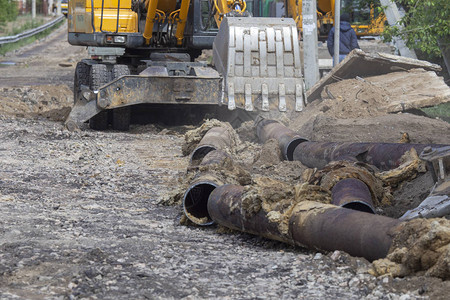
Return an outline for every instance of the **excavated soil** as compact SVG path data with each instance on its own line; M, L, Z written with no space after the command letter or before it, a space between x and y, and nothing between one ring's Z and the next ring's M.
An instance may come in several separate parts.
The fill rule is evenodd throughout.
M72 103L73 72L76 62L86 55L85 48L67 45L63 27L46 39L4 57L0 61L14 61L16 65L0 66L0 299L209 299L213 298L264 299L447 299L450 286L448 279L449 254L448 221L442 219L426 221L417 220L406 223L395 239L387 260L371 265L364 259L351 257L340 251L321 253L241 233L194 226L179 226L182 215L180 200L190 180L206 169L189 167L189 152L207 130L197 128L186 142L185 135L192 127L169 127L157 124L132 126L129 132L96 132L83 127L81 132L69 132L61 125ZM376 89L358 93L351 88L365 83L350 81L344 96L312 103L288 124L307 139L319 141L396 142L407 139L414 143L450 143L450 126L447 122L404 113L387 115L383 109L383 93ZM316 172L296 162L281 161L278 147L272 139L261 145L257 142L252 123L244 123L237 131L232 165L215 173L248 187L257 187L248 203L249 214L264 208L272 221L283 220L282 214L289 211L290 203L278 204L273 200L312 195L306 183L313 179ZM379 206L376 213L397 217L424 199L433 185L430 174L417 171L414 176L402 177L401 183L391 190L391 205ZM328 193L316 185L317 198L307 200L328 199ZM271 201L263 203L257 199L268 197Z
M63 84L57 85L46 85L48 84L39 86L9 87L0 88L0 109L3 113L20 117L41 117L56 121L64 121L70 112L73 102L72 92L68 86Z
M412 273L417 273L440 278L444 280L450 279L450 221L441 217L440 219L416 219L404 223L399 227L390 250L386 258L375 261L371 273L378 275L390 274L394 276L406 276Z

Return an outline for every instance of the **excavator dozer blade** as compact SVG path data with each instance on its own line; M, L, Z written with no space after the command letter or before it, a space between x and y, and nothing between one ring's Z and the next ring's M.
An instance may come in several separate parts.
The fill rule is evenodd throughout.
M224 100L227 104L229 109L242 108L248 111L260 110L265 111L302 111L305 102L304 95L304 84L301 70L300 53L297 28L293 19L287 18L226 17L222 20L219 31L214 41L213 48L213 60L216 68L224 79Z
M75 103L70 113L65 122L66 128L72 131L79 129L82 124L87 121L93 117L102 110L98 108L96 101L88 101L82 98L75 101Z

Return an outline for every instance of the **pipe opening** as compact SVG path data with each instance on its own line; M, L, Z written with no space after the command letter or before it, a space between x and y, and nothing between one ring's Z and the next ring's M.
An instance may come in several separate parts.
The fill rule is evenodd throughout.
M213 224L214 222L209 215L207 208L208 199L213 190L217 187L217 184L210 182L200 182L191 186L186 192L183 199L183 208L186 216L190 220L196 224L204 226Z
M365 203L361 202L356 202L350 202L343 205L341 206L348 209L350 209L368 213L375 214L375 212L373 208L369 205Z
M216 147L208 145L204 145L199 147L194 150L191 156L190 163L192 165L198 165L207 154L212 151L216 150Z
M284 155L285 155L285 158L289 161L293 161L294 159L294 152L297 146L302 143L308 141L308 140L303 138L297 137L299 138L295 138L287 144Z

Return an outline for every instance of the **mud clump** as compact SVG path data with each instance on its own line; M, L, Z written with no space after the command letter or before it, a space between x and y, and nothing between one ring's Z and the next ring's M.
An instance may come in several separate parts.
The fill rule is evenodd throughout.
M346 161L338 161L330 163L321 170L315 173L311 178L309 183L319 185L326 190L331 190L336 183L344 179L351 178L358 179L366 184L370 191L372 196L372 200L375 206L382 204L386 204L390 203L391 195L383 186L383 182L377 178L374 169L369 165L362 163L357 163Z
M232 184L247 185L251 183L252 181L250 173L239 166L238 164L234 163L231 157L227 155L223 156L223 160L215 161L214 157L222 151L218 150L215 150L210 152L204 157L203 162L208 162L207 164L202 164L196 167L189 168L188 172L192 174L191 181L207 180L214 181L218 182L222 184ZM214 162L209 162L209 158L214 158L210 160Z
M295 185L289 184L266 177L261 176L254 178L254 184L245 188L242 198L242 202L241 213L248 219L261 212L269 222L276 224L279 234L287 240L290 240L289 233L289 222L295 207L299 202L306 201L314 201L324 203L331 203L331 196L330 192L325 190L318 186L310 185L306 183Z
M424 173L427 171L426 166L426 161L420 160L415 149L413 147L411 150L406 152L401 158L400 166L395 169L384 172L382 172L377 175L385 184L391 187L396 187L404 182L409 181L417 177L419 173Z
M222 127L227 129L231 137L232 143L231 147L233 148L238 142L239 144L238 138L232 126L228 123L219 121L215 119L210 119L212 120L207 120L199 127L190 131L186 132L185 137L185 142L182 147L182 152L184 156L191 154L195 149L204 136L211 128L216 127ZM226 149L221 149L224 150Z
M207 163L188 167L188 168L184 177L179 179L175 190L168 193L164 194L162 198L158 203L166 206L179 205L182 203L184 196L189 187L201 182L212 182L218 185L228 184L247 185L251 183L252 179L250 173L242 168L237 164L233 163L232 158L228 155L220 154L222 150L213 150L206 154L202 162L209 162ZM217 157L222 157L222 160L217 160Z
M249 121L242 123L239 128L236 129L236 133L237 133L242 141L247 142L255 143L258 142L258 138L254 127L254 122L252 121Z
M280 148L278 144L278 141L274 139L268 139L261 148L259 155L255 158L256 160L254 164L256 166L270 166L275 165L281 162L282 159L281 152Z
M444 280L450 279L450 220L443 219L416 219L403 223L398 227L396 236L394 238L393 243L386 258L374 261L370 273L378 276L388 274L401 277L413 274L438 277Z

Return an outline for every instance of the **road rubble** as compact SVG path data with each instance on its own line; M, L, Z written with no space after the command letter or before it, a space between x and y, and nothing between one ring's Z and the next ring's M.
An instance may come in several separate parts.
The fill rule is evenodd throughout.
M40 47L39 53L33 53L33 46L4 58L18 63L1 68L0 110L0 299L325 299L447 299L449 289L448 272L448 221L445 217L429 221L418 219L407 222L400 234L394 238L386 258L371 263L364 258L353 257L340 250L321 251L271 240L219 226L196 226L184 216L182 201L186 191L199 173L221 178L222 182L243 185L245 190L244 212L251 216L266 210L269 220L282 220L290 197L306 197L308 201L331 202L329 185L335 177L323 180L327 173L307 167L298 161L285 161L279 142L271 138L259 143L253 121L234 129L224 122L210 120L198 125L169 126L160 124L132 125L129 132L93 131L86 126L72 133L62 126L73 99L71 92L74 66L86 53L67 44L60 28L44 41L49 47ZM297 118L280 120L305 140L321 142L450 144L450 124L444 121L411 114L406 109L392 110L390 104L394 94L378 94L382 80L352 78L331 84L321 99L311 102ZM377 197L372 199L376 214L396 220L407 211L418 206L430 193L435 183L431 170L414 165L414 171L406 173L381 172L390 185L376 185ZM225 157L208 153L204 159L223 159L219 166L192 164L191 154L208 130L221 125L230 132L231 144L224 147ZM355 166L342 161L329 167L331 171L355 170ZM449 101L444 87L432 101L432 105ZM415 108L431 104L422 99L413 102ZM359 180L374 174L365 167ZM420 153L411 154L409 162L416 162ZM414 69L409 72L415 77L425 71ZM285 234L286 222L276 228ZM408 87L404 94L414 94ZM404 96L401 103L409 104Z

